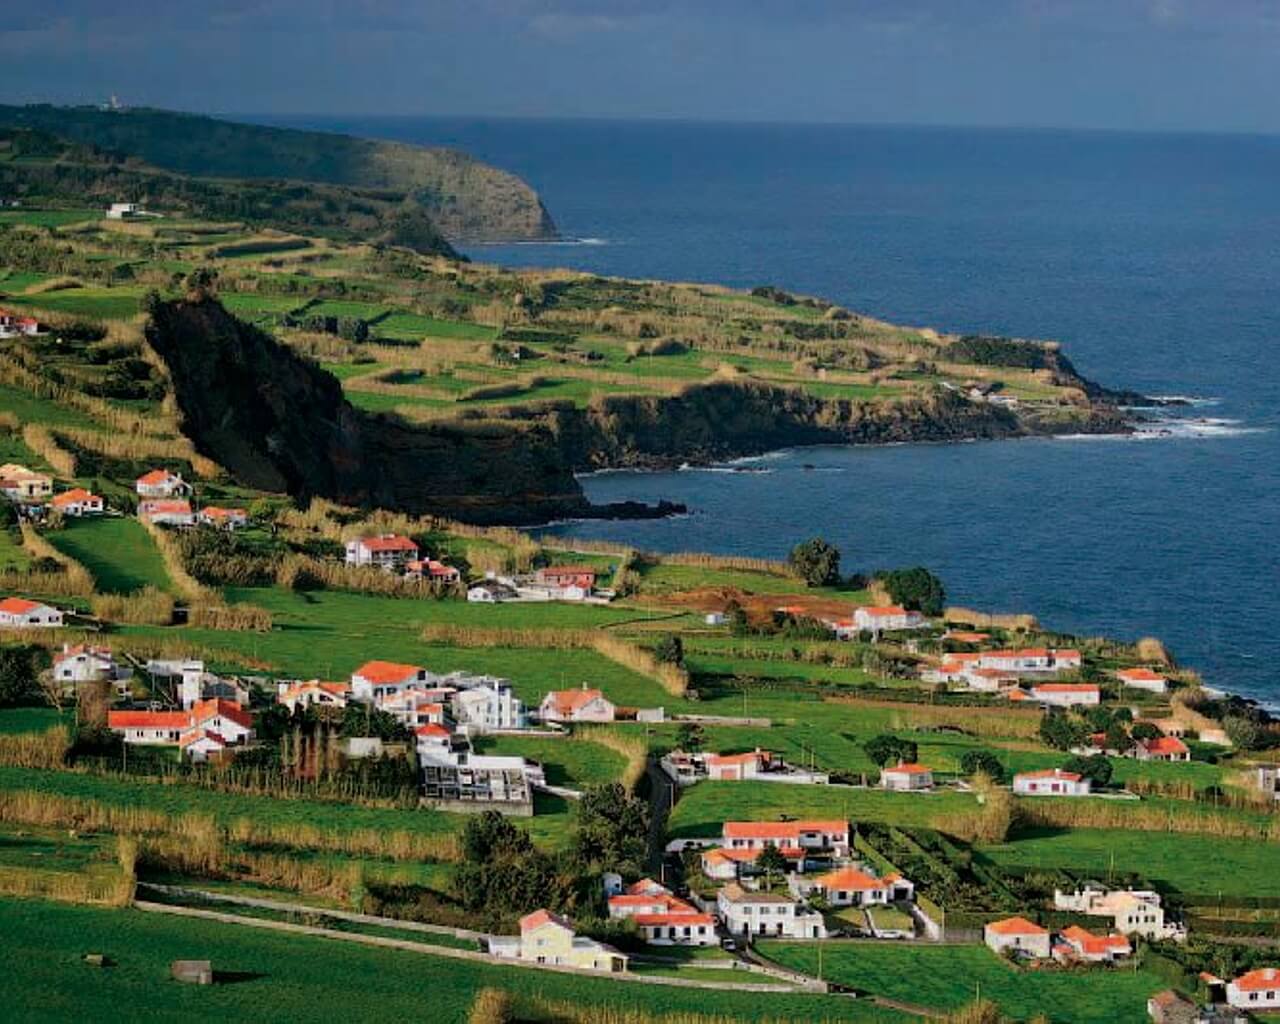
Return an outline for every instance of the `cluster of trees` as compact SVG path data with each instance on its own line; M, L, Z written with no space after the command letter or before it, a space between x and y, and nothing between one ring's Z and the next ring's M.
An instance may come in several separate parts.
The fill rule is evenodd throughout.
M462 860L453 873L453 895L462 907L490 922L505 922L541 907L578 916L580 923L594 918L597 931L604 914L600 876L606 870L634 877L640 875L646 853L650 822L648 803L631 795L620 783L612 783L588 789L578 804L575 823L568 847L560 853L536 849L527 831L495 811L486 811L468 820L462 836Z
M995 754L989 751L980 749L973 749L965 752L960 759L960 765L962 773L968 776L983 774L989 777L993 781L998 783L1004 780L1006 773L1005 767Z
M878 572L875 578L882 584L894 603L910 610L914 610L931 617L941 615L945 607L946 593L942 581L923 566L903 569Z
M916 742L889 734L880 734L864 743L864 749L872 761L882 768L902 762L914 762L918 756L918 747Z
M0 647L0 707L24 706L44 703L38 676L44 665L45 653L40 647L33 645Z
M1149 723L1133 724L1132 712L1126 707L1109 708L1105 706L1088 708L1081 717L1059 711L1053 711L1045 715L1040 724L1040 737L1047 745L1060 750L1067 750L1082 745L1092 734L1104 734L1104 748L1127 752L1136 739L1148 739L1160 735L1160 731Z

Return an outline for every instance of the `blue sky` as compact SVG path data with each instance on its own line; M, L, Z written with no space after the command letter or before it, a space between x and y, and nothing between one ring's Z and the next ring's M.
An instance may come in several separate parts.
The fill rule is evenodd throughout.
M214 0L192 5L120 0L6 0L0 20L0 100L94 102L115 91L128 103L215 112L613 117L868 122L1278 132L1280 124L1280 0L617 0Z

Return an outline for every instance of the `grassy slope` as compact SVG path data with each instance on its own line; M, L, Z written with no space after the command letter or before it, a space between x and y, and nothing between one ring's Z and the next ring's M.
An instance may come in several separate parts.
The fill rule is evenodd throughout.
M99 592L116 593L131 593L150 585L163 590L169 589L170 582L160 555L150 537L140 523L129 517L104 517L77 521L69 520L64 530L48 532L47 537L59 550L83 564L93 576Z
M29 1021L118 1021L125 1012L160 1021L218 1018L232 1020L260 1019L266 1011L275 1020L323 1022L367 1019L375 1006L378 1019L430 1020L442 1024L464 1023L476 991L485 986L503 987L522 997L536 996L588 1005L618 1004L619 985L606 979L580 978L438 958L404 951L376 949L303 936L276 934L228 924L180 919L125 910L103 910L0 899L0 932L4 933L9 965L0 975L0 998L14 1019ZM633 986L625 989L626 1004L655 1013L705 1010L713 998L716 1011L744 1021L777 1018L841 1021L904 1021L901 1015L840 999L788 994L741 994ZM211 959L216 970L236 974L236 982L204 987L178 985L168 980L168 963L179 958ZM117 962L109 969L90 968L79 961L82 953L103 951Z
M923 945L856 943L827 944L823 952L823 975L829 979L877 994L919 1005L954 1010L973 1000L976 994L997 1001L1005 1012L1024 1020L1043 1012L1053 1024L1137 1024L1147 1020L1145 1000L1169 984L1152 973L1129 969L1081 972L1019 971L1007 965L983 945L937 946ZM816 946L767 942L761 947L764 954L787 966L811 973L817 972Z

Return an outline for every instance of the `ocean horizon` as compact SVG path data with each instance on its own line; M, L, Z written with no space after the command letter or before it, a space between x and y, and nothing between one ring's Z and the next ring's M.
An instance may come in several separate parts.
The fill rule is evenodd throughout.
M256 120L460 148L521 175L538 189L567 241L467 247L471 258L514 266L561 266L602 274L711 282L744 288L767 284L818 296L895 323L1060 341L1080 372L1106 385L1195 399L1169 424L1135 438L1033 439L969 444L805 449L773 454L747 473L723 467L659 473L612 472L583 478L592 500L683 500L692 514L677 520L573 523L552 527L560 535L615 539L653 550L693 549L781 557L794 542L820 533L843 549L846 572L922 563L942 575L954 603L992 611L1030 611L1051 629L1129 639L1153 634L1214 687L1280 705L1280 639L1273 628L1280 615L1280 376L1272 359L1280 322L1275 296L1280 273L1280 137L1270 135L1091 131L1076 129L589 120L277 117Z

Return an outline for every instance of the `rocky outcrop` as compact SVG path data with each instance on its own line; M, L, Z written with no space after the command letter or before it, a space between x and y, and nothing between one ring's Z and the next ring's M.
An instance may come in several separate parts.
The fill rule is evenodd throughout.
M300 497L321 496L352 505L394 508L418 514L438 514L481 523L530 523L586 513L590 509L553 433L537 423L410 425L398 419L366 413L350 406L336 378L300 357L267 334L230 316L215 300L157 303L146 330L147 342L166 368L185 432L200 452L216 460L244 485Z

